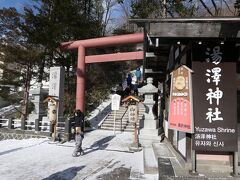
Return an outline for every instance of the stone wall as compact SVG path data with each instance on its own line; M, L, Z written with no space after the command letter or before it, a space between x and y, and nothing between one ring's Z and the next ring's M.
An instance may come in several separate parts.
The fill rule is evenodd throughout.
M36 138L43 138L50 137L50 133L48 132L43 132L29 131L17 130L5 128L0 128L0 142L1 140L12 139L17 139L22 140L20 139Z

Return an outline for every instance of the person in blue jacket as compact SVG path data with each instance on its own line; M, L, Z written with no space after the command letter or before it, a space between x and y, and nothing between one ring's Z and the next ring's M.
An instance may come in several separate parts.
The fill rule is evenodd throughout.
M142 77L140 68L137 68L135 73L137 81L137 85L138 84L141 82L141 75Z

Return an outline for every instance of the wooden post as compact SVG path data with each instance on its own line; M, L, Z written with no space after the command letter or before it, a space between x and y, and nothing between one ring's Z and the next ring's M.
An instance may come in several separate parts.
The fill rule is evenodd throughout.
M137 123L135 121L134 126L134 143L138 145L138 141L137 132Z
M53 126L53 133L52 140L55 141L56 141L56 132L57 128L56 130L57 124L58 123L54 123Z

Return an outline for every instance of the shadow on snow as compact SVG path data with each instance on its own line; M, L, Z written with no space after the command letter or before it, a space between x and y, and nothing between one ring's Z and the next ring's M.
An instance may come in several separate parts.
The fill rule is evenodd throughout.
M77 167L71 167L62 171L58 172L57 172L53 174L48 177L47 177L42 180L70 180L72 179L77 175L78 171L79 171L85 167L86 166L81 166Z
M85 149L85 150L89 150L90 151L85 151L84 155L85 154L87 154L93 152L97 150L103 150L107 148L109 144L108 142L109 142L116 136L107 136L109 137L105 137L93 143L90 147Z

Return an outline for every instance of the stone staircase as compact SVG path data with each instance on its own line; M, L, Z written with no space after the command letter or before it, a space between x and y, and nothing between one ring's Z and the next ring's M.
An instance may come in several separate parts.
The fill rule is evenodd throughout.
M115 126L115 130L118 131L122 131L133 132L134 130L134 128L133 123L129 122L128 113L128 108L123 106L120 106L119 110L117 112L116 110ZM99 129L109 130L113 130L114 126L114 111L111 111L102 122L98 125ZM139 104L139 120L143 118L143 113L144 115L145 110L144 106L141 104ZM139 127L139 123L137 123L137 127Z

